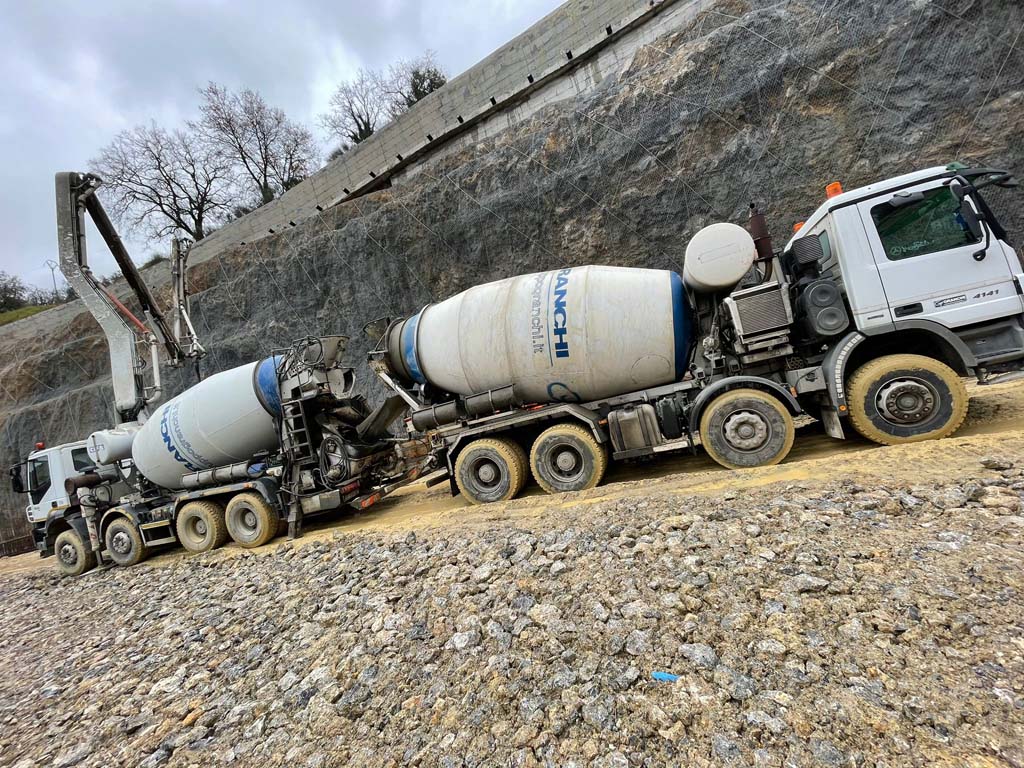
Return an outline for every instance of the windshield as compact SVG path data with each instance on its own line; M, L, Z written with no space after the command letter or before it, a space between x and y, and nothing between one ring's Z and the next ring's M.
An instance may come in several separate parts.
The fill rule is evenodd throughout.
M51 483L49 457L45 456L43 457L30 459L28 462L29 470L29 488L31 499L34 504L38 504L49 490Z

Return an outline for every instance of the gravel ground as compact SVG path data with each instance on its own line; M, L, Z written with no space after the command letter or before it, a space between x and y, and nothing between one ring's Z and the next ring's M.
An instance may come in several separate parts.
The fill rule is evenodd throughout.
M569 766L756 765L773 766L1024 765L1024 617L1021 534L1024 455L984 461L975 482L953 486L861 487L849 481L734 491L692 498L658 493L557 509L533 517L417 532L340 534L299 547L285 543L268 555L203 555L63 580L44 572L1 577L0 765L33 766L282 765L297 766Z

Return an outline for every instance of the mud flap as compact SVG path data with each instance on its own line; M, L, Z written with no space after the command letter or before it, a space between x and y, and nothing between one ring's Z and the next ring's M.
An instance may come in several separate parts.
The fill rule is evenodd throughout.
M838 412L834 408L823 407L821 411L821 418L827 434L836 439L845 439L845 435Z

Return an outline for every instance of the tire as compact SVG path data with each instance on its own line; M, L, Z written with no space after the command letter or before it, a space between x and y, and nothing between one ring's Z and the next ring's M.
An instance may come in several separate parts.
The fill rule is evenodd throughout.
M464 497L473 504L481 504L505 501L515 497L524 487L527 476L527 462L524 450L514 441L501 438L486 438L473 441L459 453L455 466L455 477L457 486Z
M73 528L62 532L57 536L54 546L57 569L62 576L71 577L78 576L95 567L97 563L96 556L82 540L77 532Z
M880 357L863 365L848 379L847 390L850 421L855 430L864 437L882 445L898 445L949 436L959 428L967 414L968 400L966 386L958 374L945 364L929 357L909 354L899 354Z
M133 522L120 516L108 525L104 538L107 552L113 562L122 567L132 566L142 561L149 554L140 532Z
M280 517L272 505L261 495L257 493L248 492L237 494L228 502L225 512L227 530L232 540L244 548L254 548L264 545L278 535Z
M185 503L178 512L175 526L178 540L185 549L193 553L205 552L223 546L229 539L223 507L214 501L204 500L198 500Z
M535 440L531 448L530 463L533 476L539 485L549 493L559 493L586 490L597 486L604 476L608 461L607 449L597 441L589 430L579 424L559 424L544 431Z
M701 416L700 429L701 441L707 453L719 464L730 469L740 469L777 464L786 458L792 447L796 435L792 417L787 408L780 400L762 391L751 389L736 389L720 395L707 406Z

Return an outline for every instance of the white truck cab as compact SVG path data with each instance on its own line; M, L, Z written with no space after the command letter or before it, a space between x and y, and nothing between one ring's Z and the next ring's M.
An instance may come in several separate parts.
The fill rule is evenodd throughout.
M15 491L19 491L28 495L29 502L26 507L26 517L33 526L46 522L50 516L66 511L72 504L65 487L65 480L82 475L94 465L88 454L84 440L48 448L42 443L36 443L36 449L30 453L24 463L12 469L12 482Z

